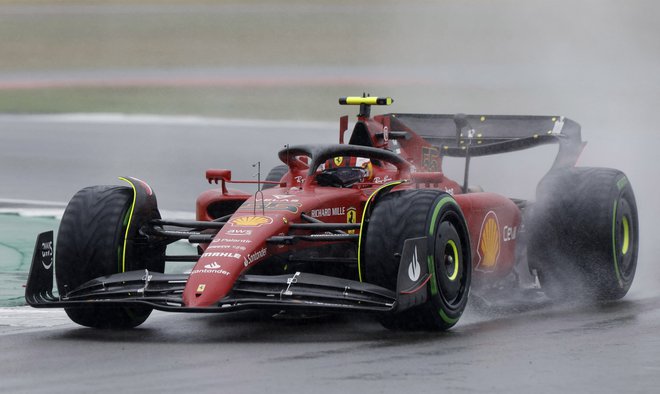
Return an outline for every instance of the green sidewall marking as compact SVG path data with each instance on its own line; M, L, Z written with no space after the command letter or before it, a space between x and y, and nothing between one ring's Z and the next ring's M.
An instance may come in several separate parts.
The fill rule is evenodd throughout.
M616 185L617 185L618 190L622 190L628 183L628 181L627 177L623 176L625 177L623 177L617 181Z
M124 236L124 242L119 245L118 244L117 253L117 260L118 264L117 269L123 271L121 272L125 272L126 271L122 269L123 263L122 262L124 258L124 254L123 251L125 250L126 246L126 236ZM130 210L127 210L124 215L123 219L122 220L122 226L127 227L129 223Z
M136 196L137 192L133 183L128 179L123 177L119 177L119 179L128 183L129 183L133 191L133 197L128 218L128 222L125 233L121 259L121 272L125 272L126 268L126 248L128 236L133 215L136 201Z
M431 294L433 295L437 295L438 293L438 289L437 284L435 278L436 272L435 274L435 269L433 259L431 255L428 255L427 258L428 267L432 277L432 280L429 281L431 285Z
M435 226L440 209L444 206L445 203L449 202L453 202L454 200L451 196L446 196L441 199L436 206L433 213L432 218L431 224L429 230L429 235L433 237L435 230Z
M358 261L358 269L359 281L363 283L361 264L361 247L363 236L363 229L369 206L375 196L382 190L389 187L393 187L405 182L403 181L395 181L382 186L373 192L368 198L365 204L362 215L361 222L360 231L358 241L358 249L357 253Z
M618 266L618 262L617 258L618 252L616 242L616 222L617 212L618 198L614 202L613 208L612 231L612 238L613 256L615 272L620 287L624 286L620 271Z
M457 277L458 273L459 261L458 251L456 245L454 241L450 239L449 241L448 239L448 244L452 247L454 258L454 270L452 275L447 277L450 281L454 281Z
M449 324L454 324L460 319L456 318L451 318L441 309L438 310L440 316L442 319L444 321Z

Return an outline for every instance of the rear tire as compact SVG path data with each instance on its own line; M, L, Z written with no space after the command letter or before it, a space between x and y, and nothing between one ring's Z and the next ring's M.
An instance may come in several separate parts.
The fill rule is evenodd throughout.
M550 298L562 300L612 300L622 298L629 290L636 271L638 247L638 218L635 197L629 181L621 171L604 168L572 168L567 170L553 171L544 178L537 189L537 201L533 208L528 247L528 257L531 268L536 268L542 288Z
M284 176L289 170L288 165L279 165L272 168L268 174L265 180L275 182L280 182ZM276 186L275 184L264 184L261 190L272 188Z
M464 311L467 302L471 276L471 254L469 237L465 220L459 206L451 196L436 190L406 190L387 194L377 201L369 220L366 230L364 257L364 276L366 281L396 291L400 261L405 239L428 236L428 256L420 256L419 261L428 264L432 276L428 285L429 295L428 302L399 313L384 316L380 322L389 329L417 330L447 330L456 324Z
M133 193L130 188L118 186L94 186L80 190L70 201L65 211L59 227L56 249L56 278L59 294L63 295L92 279L125 271L146 268L147 264L155 265L162 269L164 265L164 257L157 251L136 261L123 263L124 238L129 218L128 214L132 203ZM122 307L94 305L83 307L64 308L67 314L74 322L84 326L98 328L131 328L143 324L153 309L149 307Z

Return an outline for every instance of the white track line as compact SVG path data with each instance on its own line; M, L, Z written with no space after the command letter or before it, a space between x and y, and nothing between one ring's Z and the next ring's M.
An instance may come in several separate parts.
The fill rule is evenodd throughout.
M26 306L19 307L4 307L0 308L0 336L17 333L23 333L29 331L50 329L61 326L69 326L73 325L62 309L37 309Z
M33 205L42 207L47 206L62 207L66 207L67 204L62 202L37 200L21 199L16 199L0 198L0 206L3 204L12 204L29 205Z

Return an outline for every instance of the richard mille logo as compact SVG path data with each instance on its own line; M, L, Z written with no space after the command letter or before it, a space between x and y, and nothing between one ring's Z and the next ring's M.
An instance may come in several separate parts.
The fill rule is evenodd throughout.
M411 281L415 282L419 279L420 275L421 268L418 260L418 256L417 247L415 246L413 257L408 269L408 275Z

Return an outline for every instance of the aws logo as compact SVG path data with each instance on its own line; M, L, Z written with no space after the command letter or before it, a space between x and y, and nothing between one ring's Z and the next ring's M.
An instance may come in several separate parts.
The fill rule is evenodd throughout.
M477 250L479 261L475 269L481 271L493 271L498 262L500 251L500 240L501 238L499 222L497 216L493 211L489 211L485 217L481 227Z

